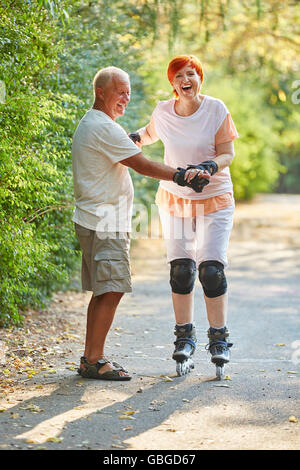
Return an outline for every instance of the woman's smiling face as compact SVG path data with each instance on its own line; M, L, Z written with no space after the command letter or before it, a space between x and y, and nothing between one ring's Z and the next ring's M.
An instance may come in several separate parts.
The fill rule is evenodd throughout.
M189 63L178 71L174 76L172 83L173 88L177 93L179 98L193 98L198 96L201 84L201 79L197 72L190 63Z

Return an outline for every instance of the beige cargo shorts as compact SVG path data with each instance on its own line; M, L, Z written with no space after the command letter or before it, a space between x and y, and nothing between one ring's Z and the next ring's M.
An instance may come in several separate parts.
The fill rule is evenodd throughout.
M82 264L81 273L83 290L92 291L94 297L109 292L124 292L122 293L132 292L130 266L129 250L130 246L130 237L128 232L97 232L86 228L75 223L75 228L76 234L79 240L82 252Z

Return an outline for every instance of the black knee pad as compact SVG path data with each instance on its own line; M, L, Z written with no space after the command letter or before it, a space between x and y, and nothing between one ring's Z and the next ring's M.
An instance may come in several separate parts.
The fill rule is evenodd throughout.
M189 294L193 289L196 277L196 264L194 260L186 258L182 258L171 261L170 278L170 283L172 290L172 292L180 294Z
M199 279L202 285L204 292L207 297L212 298L220 296L227 292L227 284L226 277L224 271L224 265L216 260L202 262L199 266Z

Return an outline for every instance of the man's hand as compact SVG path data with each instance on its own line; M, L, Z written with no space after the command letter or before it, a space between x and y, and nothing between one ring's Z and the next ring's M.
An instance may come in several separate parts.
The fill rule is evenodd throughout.
M208 171L204 169L196 168L190 168L186 168L188 169L178 168L179 171L174 174L173 181L181 186L186 186L191 188L198 193L202 192L204 187L209 183L210 175Z

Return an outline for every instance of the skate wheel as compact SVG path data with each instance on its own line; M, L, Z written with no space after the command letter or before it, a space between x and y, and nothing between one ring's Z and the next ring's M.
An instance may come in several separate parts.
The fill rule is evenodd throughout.
M222 380L224 377L224 366L216 366L216 376L217 380Z
M176 365L176 371L178 376L183 376L190 372L193 368L194 370L194 364L192 360L190 359L187 360L182 362L177 362Z
M183 371L184 371L183 363L178 363L180 362L176 363L176 371L178 376L180 376L184 375Z

